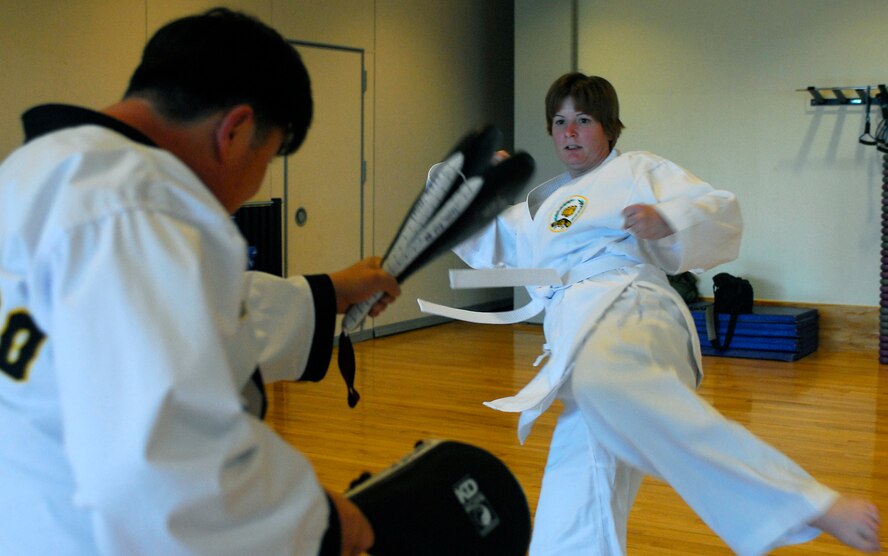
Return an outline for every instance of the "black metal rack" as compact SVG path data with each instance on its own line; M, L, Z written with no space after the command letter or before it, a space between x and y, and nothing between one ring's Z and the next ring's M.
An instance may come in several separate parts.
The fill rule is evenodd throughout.
M797 89L798 92L808 92L811 96L810 105L815 106L866 105L869 98L869 104L875 106L888 105L888 87L884 84L876 85L850 86L816 87L810 86L804 89Z
M880 307L880 327L879 360L880 364L888 364L888 154L883 154L882 214L881 241Z

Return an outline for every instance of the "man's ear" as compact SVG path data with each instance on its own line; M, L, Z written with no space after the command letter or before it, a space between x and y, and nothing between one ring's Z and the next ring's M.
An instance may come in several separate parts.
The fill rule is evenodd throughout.
M220 161L225 161L240 149L251 144L253 133L255 129L254 112L251 106L244 104L233 107L224 112L215 129L214 139L216 155Z

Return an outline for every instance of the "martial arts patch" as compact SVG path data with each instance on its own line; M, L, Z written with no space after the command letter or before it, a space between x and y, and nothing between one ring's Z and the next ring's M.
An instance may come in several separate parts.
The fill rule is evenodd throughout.
M585 197L577 195L571 197L565 202L561 206L554 214L549 225L550 230L554 232L561 232L567 229L572 225L574 221L578 219L588 201Z

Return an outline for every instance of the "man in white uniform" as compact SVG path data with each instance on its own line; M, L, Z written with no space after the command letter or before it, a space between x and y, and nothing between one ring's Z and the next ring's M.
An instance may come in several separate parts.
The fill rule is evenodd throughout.
M538 376L517 395L488 403L498 410L521 412L519 436L523 442L536 418L558 397L565 403L552 440L535 519L532 555L625 555L627 515L645 473L669 482L697 513L738 555L762 554L777 546L809 540L823 529L852 546L865 551L878 551L878 510L867 502L845 498L819 483L797 465L735 423L727 421L693 391L702 377L699 345L690 311L667 281L666 274L713 267L737 256L742 225L738 204L733 194L719 191L668 160L643 152L620 153L613 148L622 129L616 92L607 80L577 73L564 75L551 86L546 99L547 127L567 172L531 190L526 202L510 208L484 230L454 250L473 268L555 268L565 285L528 288L536 303L546 306L544 329L549 360Z
M272 156L294 152L305 137L313 112L308 76L298 54L277 33L253 18L221 9L166 25L151 38L123 100L101 112L61 105L39 106L24 115L27 142L0 166L0 536L0 555L152 554L273 555L358 554L373 544L373 532L360 510L340 495L324 492L307 460L245 409L248 394L261 393L261 381L321 379L331 356L335 314L381 290L387 293L370 314L377 315L401 291L373 257L331 274L284 279L246 271L246 245L229 215L257 191Z

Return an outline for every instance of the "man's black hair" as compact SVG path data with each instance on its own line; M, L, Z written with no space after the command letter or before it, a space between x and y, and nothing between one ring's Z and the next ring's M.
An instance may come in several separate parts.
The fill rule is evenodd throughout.
M251 16L224 8L214 8L200 15L190 16L170 22L156 32L145 47L141 62L132 77L125 95L149 98L165 116L175 121L188 122L240 104L248 104L253 108L260 131L278 128L285 132L285 138L279 154L291 154L302 144L311 122L313 107L308 73L298 53L278 32Z

